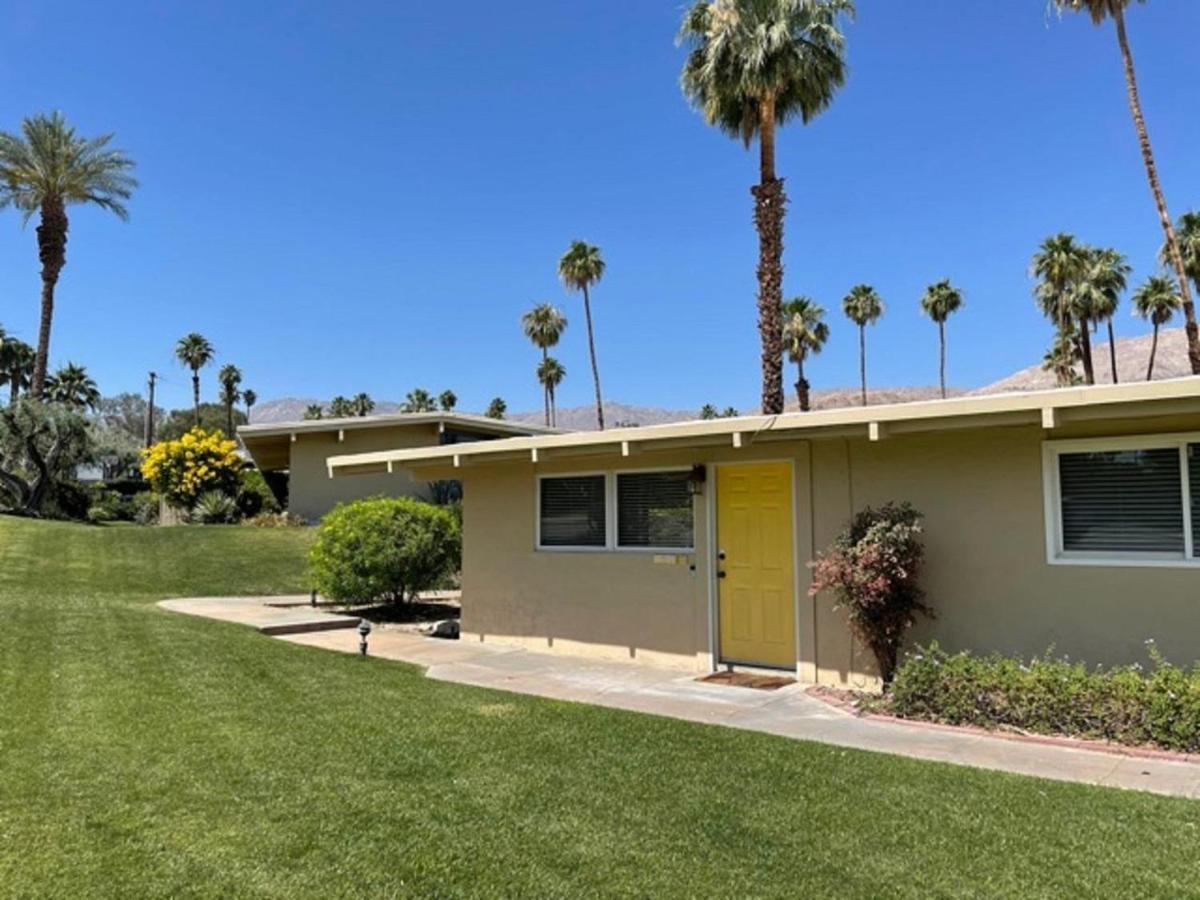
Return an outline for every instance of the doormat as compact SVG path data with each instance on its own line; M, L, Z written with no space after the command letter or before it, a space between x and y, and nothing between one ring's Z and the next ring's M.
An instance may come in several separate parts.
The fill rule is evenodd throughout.
M722 671L696 679L701 682L756 689L761 690L775 690L796 683L794 678L783 676L777 676L735 671Z

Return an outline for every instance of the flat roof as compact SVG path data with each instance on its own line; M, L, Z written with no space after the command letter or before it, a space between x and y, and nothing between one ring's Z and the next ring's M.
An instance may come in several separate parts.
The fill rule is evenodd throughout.
M449 412L399 413L374 416L327 418L308 420L244 425L237 427L237 436L260 468L268 470L286 468L290 457L289 444L298 434L342 433L353 430L437 426L439 431L460 431L503 438L517 436L563 434L559 430L529 423L500 420L478 415Z
M607 452L628 456L635 449L642 450L728 444L739 448L757 441L852 436L880 440L888 435L976 427L1039 424L1051 430L1066 422L1200 411L1200 378L1188 377L1161 381L1075 387L815 411L684 422L652 426L519 437L469 444L448 445L333 456L326 459L330 476L404 467L476 465L524 458L534 462Z

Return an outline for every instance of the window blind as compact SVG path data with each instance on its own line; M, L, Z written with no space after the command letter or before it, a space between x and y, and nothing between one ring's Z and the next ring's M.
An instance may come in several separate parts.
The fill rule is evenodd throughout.
M1183 553L1185 545L1179 447L1061 454L1058 459L1062 523L1063 551ZM1193 470L1193 479L1200 475L1200 465Z
M667 548L691 549L694 545L693 504L688 488L689 472L643 472L617 475L618 545L622 547Z
M540 545L546 547L605 547L607 543L605 481L604 475L545 478L540 481Z

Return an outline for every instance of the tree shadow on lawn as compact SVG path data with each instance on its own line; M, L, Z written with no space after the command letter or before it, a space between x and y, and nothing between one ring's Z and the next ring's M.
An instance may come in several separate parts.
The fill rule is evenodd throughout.
M411 602L361 606L339 606L339 611L349 615L358 616L374 623L383 624L430 624L445 620L458 620L462 614L459 603L453 601L435 600L417 600Z

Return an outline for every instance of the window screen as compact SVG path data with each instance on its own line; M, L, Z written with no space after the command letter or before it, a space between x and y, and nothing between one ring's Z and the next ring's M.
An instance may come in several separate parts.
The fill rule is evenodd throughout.
M601 475L572 477L547 478L540 480L540 545L544 547L605 547L607 542L605 488L605 477Z
M618 546L623 547L672 548L693 548L693 503L688 488L689 472L648 472L617 474Z
M1068 551L1175 553L1184 552L1183 511L1179 448L1165 448L1060 454L1059 463L1063 550ZM1200 476L1200 465L1192 473Z

